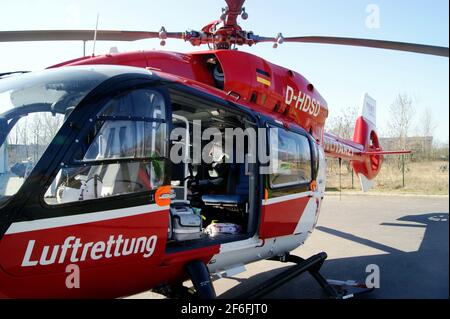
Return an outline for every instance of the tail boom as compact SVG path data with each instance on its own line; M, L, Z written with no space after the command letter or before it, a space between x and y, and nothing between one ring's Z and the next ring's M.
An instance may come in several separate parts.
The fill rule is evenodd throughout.
M356 122L353 140L349 140L327 133L324 134L324 145L326 156L334 158L339 158L350 161L351 164L354 170L359 176L363 176L369 180L373 180L378 174L381 168L385 153L381 148L378 139L375 126L372 122L367 120L361 115Z
M353 138L352 140L345 139L328 133L324 133L324 148L326 156L350 161L353 169L360 178L361 184L364 191L368 191L372 187L374 178L379 174L385 155L397 155L410 153L410 151L385 151L381 148L376 130L376 124L377 120L376 111L376 101L367 94L363 94L360 111L360 115L356 121Z
M342 138L332 134L324 133L324 149L327 157L343 159L350 161L354 171L359 176L363 190L368 191L373 185L374 178L379 174L385 155L398 155L412 153L409 151L385 151L381 148L376 130L376 101L367 94L363 96L360 114L356 121L353 138L352 140Z

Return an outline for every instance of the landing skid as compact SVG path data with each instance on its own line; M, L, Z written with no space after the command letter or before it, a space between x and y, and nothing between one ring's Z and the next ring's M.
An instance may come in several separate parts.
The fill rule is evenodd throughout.
M324 278L320 271L323 264L327 257L326 253L322 252L307 259L306 260L298 256L287 254L281 257L272 258L271 260L280 261L284 263L290 262L296 264L260 285L254 290L238 297L238 299L257 299L265 296L274 290L305 272L309 272L315 280L322 288L330 299L348 299L374 290L363 284L352 281L346 281L328 280Z
M327 257L326 253L322 252L307 259L306 260L298 256L287 254L283 256L269 259L286 263L290 262L295 264L279 274L271 278L254 289L241 295L236 297L236 299L257 299L262 298L279 287L302 274L308 271L316 281L322 288L330 299L349 299L373 291L373 288L369 288L364 284L353 281L326 280L320 272L320 270ZM167 287L164 289L158 289L158 292L170 298L207 299L216 299L214 288L208 270L205 264L198 261L187 265L186 270L189 275L191 280L194 285L194 289L185 287L180 284L178 287Z

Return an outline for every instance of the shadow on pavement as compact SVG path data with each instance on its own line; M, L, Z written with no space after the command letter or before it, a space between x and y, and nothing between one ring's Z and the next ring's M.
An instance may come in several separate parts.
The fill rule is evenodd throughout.
M421 227L426 229L419 249L414 252L405 252L380 243L337 230L325 227L317 227L316 229L323 232L381 250L387 254L326 260L321 273L327 278L332 279L365 281L365 270L367 265L374 264L378 265L380 269L380 288L371 293L359 298L397 298L401 299L410 298L449 298L449 234L448 213L430 213L421 215L409 215L398 219L398 223L383 223L382 226L397 227ZM266 298L281 299L309 299L326 298L326 296L318 285L307 272L306 273L288 283L267 295ZM248 279L224 293L218 298L234 298L286 269L288 266L259 274Z

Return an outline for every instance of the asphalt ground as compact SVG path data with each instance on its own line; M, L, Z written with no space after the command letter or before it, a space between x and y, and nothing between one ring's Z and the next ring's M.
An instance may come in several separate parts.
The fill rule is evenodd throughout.
M332 195L325 198L317 227L305 244L291 253L305 259L320 252L326 252L328 256L320 272L328 279L365 281L374 268L366 269L370 265L376 265L379 270L379 287L370 293L359 297L369 299L449 298L449 198L445 196L429 196L425 197L415 196L344 195L340 196ZM213 285L219 298L233 298L247 291L251 291L291 265L275 261L260 261L246 266L246 271L233 277L216 280ZM268 294L263 298L278 299L311 299L326 298L326 295L310 274L305 273ZM151 293L142 293L131 298L158 298L161 296Z

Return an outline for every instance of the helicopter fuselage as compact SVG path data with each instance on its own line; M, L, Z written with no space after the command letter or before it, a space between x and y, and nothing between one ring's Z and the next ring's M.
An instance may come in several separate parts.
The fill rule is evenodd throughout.
M210 273L225 276L248 263L285 254L302 244L308 237L316 225L325 191L326 173L324 124L328 114L327 104L312 84L299 74L243 52L220 50L187 54L151 51L82 58L53 66L50 70L70 70L72 66L92 66L85 78L89 80L89 72L98 73L98 65L122 65L141 68L125 69L99 85L70 112L63 125L20 189L0 208L1 226L0 255L0 297L121 297L157 287L179 283L186 279L185 265L196 259L206 264ZM218 114L228 113L255 128L275 127L281 132L278 140L291 139L299 146L298 156L306 158L307 175L294 181L280 182L260 173L258 162L246 173L244 189L246 201L243 206L239 201L239 180L234 190L217 197L215 191L202 199L208 208L228 212L240 211L246 213L244 229L240 235L201 239L196 241L170 240L171 208L167 202L158 202L162 186L171 184L173 169L167 161L161 183L148 185L147 192L130 191L130 186L118 196L112 196L105 188L109 168L122 162L111 159L93 160L81 164L75 160L83 140L88 150L100 127L95 124L119 121L139 121L137 116L105 116L98 113L109 100L142 89L161 97L166 108L152 117L142 117L141 121L164 123L172 127L175 116L186 113L180 102L189 110L206 103ZM74 178L82 188L68 187L70 169L89 167L89 172ZM363 148L358 143L346 145L345 154L356 160ZM71 268L74 264L79 272L79 287L70 286ZM95 177L89 185L90 172L97 166L101 168L102 179ZM343 149L329 146L326 154L342 155ZM136 158L127 162L129 180L131 163L147 160ZM139 169L136 176L141 177L145 170ZM294 151L286 144L286 152ZM108 134L116 134L112 127ZM87 139L93 129L96 133Z

